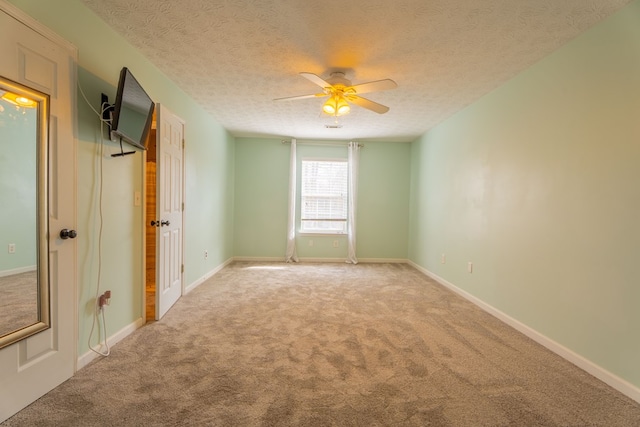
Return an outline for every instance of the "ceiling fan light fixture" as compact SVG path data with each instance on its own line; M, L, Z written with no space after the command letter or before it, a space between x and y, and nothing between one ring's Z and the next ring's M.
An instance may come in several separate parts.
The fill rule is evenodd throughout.
M397 88L397 84L393 80L387 79L373 81L352 86L351 81L346 78L343 72L333 72L328 80L325 80L313 73L304 72L299 75L301 75L316 85L322 88L322 93L313 94L280 98L275 99L274 101L294 100L328 96L328 98L322 106L322 111L325 115L336 117L348 114L351 108L350 103L352 103L359 107L364 108L379 114L383 114L389 111L389 107L361 97L360 94Z
M325 113L331 115L335 116L339 116L347 114L350 112L350 107L346 100L342 96L338 95L334 95L329 98L324 104L322 108Z
M344 97L340 97L337 104L337 114L335 115L339 116L347 114L350 112L350 107L346 100L345 101Z
M330 97L324 104L322 108L325 113L330 115L334 115L336 113L337 109L337 102L334 97Z

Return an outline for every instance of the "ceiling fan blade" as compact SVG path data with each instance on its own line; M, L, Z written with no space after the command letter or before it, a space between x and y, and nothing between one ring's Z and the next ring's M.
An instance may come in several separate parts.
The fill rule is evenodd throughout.
M323 88L328 88L332 87L332 85L313 73L301 72L300 75L306 78L310 81L319 86Z
M375 112L379 114L383 114L389 111L389 107L383 105L361 97L353 95L349 96L346 96L347 100L358 106L368 109Z
M287 101L294 100L312 98L328 96L324 93L316 93L318 94L300 95L301 96L286 97L274 99L274 101Z
M389 90L397 87L397 83L390 79L386 79L355 85L346 89L354 89L356 94L369 93L369 92Z

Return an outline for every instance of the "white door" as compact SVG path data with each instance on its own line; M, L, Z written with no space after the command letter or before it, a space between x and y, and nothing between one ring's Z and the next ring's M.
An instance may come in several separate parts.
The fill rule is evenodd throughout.
M183 146L184 122L158 103L156 112L157 134L157 191L157 214L160 224L157 240L156 275L157 279L156 292L156 320L160 319L182 295L182 287L183 209Z
M75 62L75 49L14 7L0 0L0 76L50 95L48 202L49 242L50 310L51 328L6 347L0 350L0 423L4 420L72 376L75 370L76 352L76 244L74 239L62 240L59 236L61 228L75 229L76 218L75 179L75 143L73 131L72 82L76 72L70 68Z

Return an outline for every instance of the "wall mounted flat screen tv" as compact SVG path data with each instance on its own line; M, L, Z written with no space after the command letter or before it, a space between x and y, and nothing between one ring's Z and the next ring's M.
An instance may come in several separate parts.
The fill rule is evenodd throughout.
M155 104L132 74L129 69L125 67L121 70L111 124L111 134L112 138L120 138L131 145L144 150L147 144L147 138L152 122Z

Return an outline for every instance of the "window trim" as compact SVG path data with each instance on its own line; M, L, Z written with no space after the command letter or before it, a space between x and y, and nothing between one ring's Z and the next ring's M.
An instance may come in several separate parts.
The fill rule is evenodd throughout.
M306 219L302 218L303 192L303 166L304 162L335 162L344 163L347 167L347 174L348 172L348 159L345 157L318 157L310 156L300 158L299 200L299 215L298 230L297 234L303 236L325 236L329 235L338 236L343 236L347 235L348 208L348 181L346 186L346 207L347 211L344 219ZM341 222L345 225L343 230L308 230L303 228L304 221L332 221ZM346 179L348 180L348 173Z

